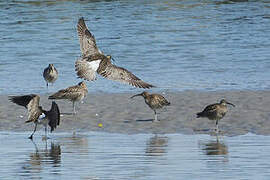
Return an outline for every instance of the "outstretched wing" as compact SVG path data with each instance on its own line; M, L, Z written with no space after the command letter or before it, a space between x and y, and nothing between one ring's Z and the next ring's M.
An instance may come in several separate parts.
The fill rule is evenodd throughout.
M156 87L143 81L133 74L127 70L121 67L116 66L112 64L109 64L105 69L105 70L99 72L99 74L108 79L121 82L124 83L126 83L135 87L142 88L149 88Z
M102 60L98 60L90 61L91 62L81 59L80 59L75 62L75 69L77 73L77 76L80 78L90 81L96 80L96 72L98 68L101 61Z
M19 105L26 107L28 111L28 121L27 119L26 123L31 122L35 122L39 117L42 113L41 108L40 110L39 105L40 98L39 96L34 94L29 94L31 95L17 96L10 96L10 101Z
M53 101L52 100L52 105L50 111L46 112L46 116L48 117L49 123L48 123L51 129L51 133L60 123L60 113L58 105Z
M87 56L99 53L99 51L96 44L96 39L95 41L94 34L93 36L89 30L88 30L83 17L81 17L78 22L77 26L77 30L79 38L80 44L80 48L83 56Z

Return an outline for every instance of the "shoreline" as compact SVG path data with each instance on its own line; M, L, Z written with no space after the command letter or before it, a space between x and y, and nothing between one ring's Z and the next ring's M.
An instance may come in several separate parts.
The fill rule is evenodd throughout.
M236 105L236 108L230 107L225 117L219 121L219 126L222 134L226 136L232 136L245 134L249 132L255 134L266 135L270 135L270 114L269 110L270 104L270 91L263 90L261 91L233 91L219 91L209 92L194 91L170 92L160 93L171 102L171 106L165 108L158 111L159 122L151 123L154 116L153 111L146 105L143 98L139 97L132 99L128 98L137 93L94 93L96 94L89 93L83 104L78 102L77 107L77 116L64 114L61 118L60 126L54 132L70 132L74 131L78 132L97 131L113 133L132 134L146 133L159 134L172 134L176 133L185 134L211 134L212 130L215 126L214 122L204 118L196 118L196 113L202 110L207 105L218 102L223 98ZM26 116L26 108L10 103L7 95L0 95L1 102L0 105L0 131L13 131L17 132L24 131L32 131L34 124L32 123L25 124ZM66 100L56 101L59 106L61 113L70 113L72 110L72 103ZM51 104L46 95L41 95L40 105L46 110L50 108ZM100 123L104 124L102 128L97 125ZM39 126L39 130L43 127Z

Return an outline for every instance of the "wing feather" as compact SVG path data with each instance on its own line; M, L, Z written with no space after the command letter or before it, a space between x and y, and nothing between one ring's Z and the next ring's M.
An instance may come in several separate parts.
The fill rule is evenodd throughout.
M101 61L101 60L88 61L82 60L77 60L75 63L75 69L79 78L82 78L86 80L91 81L96 80L96 72L98 68Z
M48 123L51 129L51 133L59 124L60 126L60 113L58 105L53 101L52 100L52 105L50 111L46 112L47 118L48 116L49 123Z
M105 69L104 71L99 72L100 75L108 79L121 82L124 83L129 84L135 87L142 88L149 88L156 87L143 81L133 74L127 70L121 67L116 66L112 64L109 64Z
M17 96L10 96L10 101L16 104L26 107L28 111L28 118L26 122L26 123L31 122L35 122L39 117L42 113L42 111L39 107L39 105L40 97L38 95L34 94L29 94L31 95Z
M95 54L99 53L99 51L97 47L96 42L94 35L93 36L89 30L88 30L83 17L81 17L78 22L77 26L77 30L79 38L80 44L80 48L83 56L86 56Z

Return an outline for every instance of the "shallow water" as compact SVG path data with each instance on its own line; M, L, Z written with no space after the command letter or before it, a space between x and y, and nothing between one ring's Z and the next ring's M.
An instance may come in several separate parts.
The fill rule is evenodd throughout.
M42 76L43 69L50 63L54 63L60 74L53 87L48 88L50 92L72 85L80 81L75 75L74 64L76 58L80 56L80 52L76 29L76 24L79 17L84 16L90 29L96 37L99 48L107 54L111 54L116 60L116 65L125 67L144 80L157 86L161 90L180 91L190 89L194 90L269 89L270 85L270 63L269 59L270 35L270 2L266 0L243 2L205 0L201 1L139 1L104 1L100 0L94 1L83 1L69 0L55 1L19 0L13 1L9 0L0 2L0 41L1 45L0 52L0 94L47 93L48 91ZM126 92L135 91L132 87L109 81L99 77L98 81L88 84L90 92Z
M39 133L37 133L33 142L27 138L30 132L26 133L1 132L0 135L1 144L0 149L1 154L0 175L1 179L67 179L218 179L267 179L270 174L269 170L270 160L268 155L270 150L270 137L250 134L234 137L219 137L218 143L215 136L201 135L191 135L169 134L157 135L145 134L129 135L105 133L96 133L78 134L74 137L69 133L54 133L48 141L42 141Z

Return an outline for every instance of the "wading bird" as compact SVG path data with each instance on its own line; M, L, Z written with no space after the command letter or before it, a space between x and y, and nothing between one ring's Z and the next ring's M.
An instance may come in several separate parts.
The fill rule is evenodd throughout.
M47 88L50 82L51 83L53 84L57 79L58 77L58 72L56 68L55 68L53 64L49 64L49 66L48 67L44 69L43 75L44 79L46 82Z
M78 83L78 85L72 86L65 89L60 90L47 98L50 99L66 99L72 101L73 105L73 114L75 114L76 113L75 108L75 102L78 101L82 101L86 96L88 92L86 83L82 81L83 82Z
M226 114L228 110L227 105L228 104L233 106L234 108L235 106L235 105L231 103L230 103L224 99L223 99L218 103L212 104L207 106L202 112L198 112L197 114L197 118L204 117L209 119L210 120L215 120L216 122L216 127L215 131L217 132L219 131L218 126L218 121L223 118Z
M28 139L32 139L35 132L38 124L43 124L45 128L45 136L47 139L47 125L49 125L51 129L51 133L60 123L60 112L57 104L53 101L51 107L52 108L48 111L43 110L41 106L39 106L40 97L38 95L34 94L29 94L31 95L15 96L10 96L9 99L12 102L18 105L23 106L28 109L28 118L26 122L25 123L33 122L35 123L35 127L33 132Z
M165 99L162 95L158 94L149 94L149 93L145 91L139 94L137 94L131 97L132 98L136 97L137 96L142 96L144 98L145 102L154 112L154 121L157 121L157 115L156 110L161 108L165 106L169 106L170 104L170 102Z
M139 78L127 70L121 67L114 65L111 61L112 57L109 55L105 55L97 48L96 41L94 37L88 29L83 18L80 18L77 25L77 29L80 43L80 47L82 55L75 63L75 69L77 73L78 77L82 78L86 80L91 81L96 80L96 71L100 75L110 80L118 81L124 83L140 88L150 88L154 87L154 86L143 81Z

